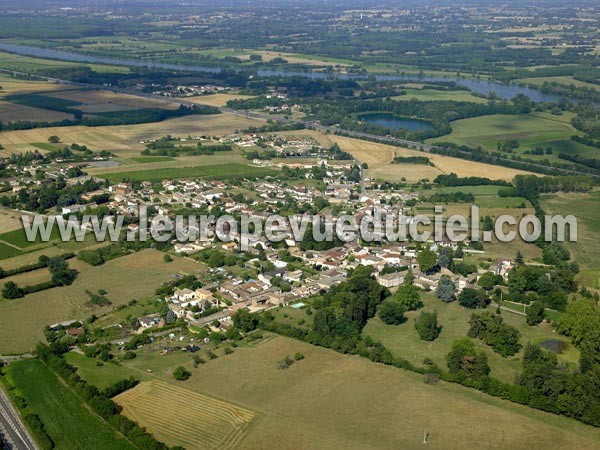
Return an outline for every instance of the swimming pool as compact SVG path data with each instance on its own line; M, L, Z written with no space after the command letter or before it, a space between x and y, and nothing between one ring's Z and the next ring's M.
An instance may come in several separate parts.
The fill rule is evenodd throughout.
M305 303L301 302L297 302L299 303L296 303L292 305L290 305L291 307L295 309L299 309L305 306Z

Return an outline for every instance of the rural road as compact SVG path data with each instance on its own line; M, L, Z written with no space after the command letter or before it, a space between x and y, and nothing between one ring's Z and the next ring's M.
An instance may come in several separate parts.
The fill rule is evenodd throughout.
M18 414L10 402L4 391L0 388L0 430L2 431L9 443L9 448L19 450L37 450L38 448L23 424Z

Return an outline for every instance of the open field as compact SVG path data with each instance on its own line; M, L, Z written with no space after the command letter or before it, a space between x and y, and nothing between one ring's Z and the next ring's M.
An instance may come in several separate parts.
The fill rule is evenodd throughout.
M113 384L119 381L134 375L131 370L109 361L100 366L97 365L98 360L84 356L83 354L71 351L65 355L65 360L70 364L77 367L77 372L80 377L92 385L100 389L104 389ZM149 375L140 374L135 374L135 377L142 380L149 379Z
M94 151L109 150L121 156L139 156L139 152L144 149L144 145L139 143L140 140L147 139L159 138L169 134L176 136L199 135L225 135L230 134L237 130L264 124L262 120L251 119L231 114L218 114L216 115L194 115L177 118L157 123L101 127L73 126L2 132L0 136L0 142L8 151L12 148L18 148L18 144L29 144L33 142L45 142L51 134L59 136L63 142L84 144Z
M16 71L25 72L36 72L42 69L52 69L61 68L82 67L87 66L98 72L112 72L125 73L129 72L129 68L122 66L111 66L100 64L81 63L46 59L19 55L11 53L0 52L0 68Z
M187 97L184 99L186 102L195 103L218 107L226 106L226 103L231 100L235 100L238 99L242 100L252 98L254 96L237 94L221 93L216 94L193 97Z
M43 423L56 448L60 450L97 449L134 450L133 446L97 415L93 413L71 389L63 383L40 361L34 359L14 363L7 368L7 375L10 384L16 387L16 392L26 399L30 410L39 416Z
M486 103L489 101L485 98L474 96L468 91L453 90L449 91L430 89L406 89L406 95L404 95L393 97L394 100L403 101L407 101L412 99L416 99L420 101L458 101L463 102Z
M276 58L280 58L285 59L288 63L293 64L314 65L319 66L348 66L355 63L351 60L339 58L334 58L322 56L301 54L281 52L262 50L257 51L251 51L251 53L236 56L241 59L249 59L250 54L258 54L262 56L263 61L268 62Z
M429 432L428 448L441 449L517 449L543 448L554 450L566 448L596 449L600 441L600 431L563 417L545 413L495 398L461 386L441 382L435 385L426 385L420 375L373 363L357 356L342 355L326 349L279 336L264 341L253 347L239 346L232 355L222 356L194 369L190 356L178 352L163 356L156 353L139 353L137 358L125 363L139 374L151 368L158 379L255 411L262 416L252 424L238 448L263 449L267 441L270 447L280 450L295 449L422 449L423 431ZM186 382L175 382L167 367L173 368L183 363L193 374ZM277 361L301 351L305 358L285 370L276 369Z
M415 164L393 164L389 163L378 167L374 167L369 163L369 168L366 172L367 176L388 181L394 181L398 182L404 178L408 183L416 182L423 179L427 179L431 181L438 175L442 174L443 172L437 168L432 166ZM364 161L357 156L362 163Z
M22 225L20 218L20 214L16 212L4 208L0 208L0 232L4 233L20 228Z
M163 282L168 280L177 272L194 273L199 267L195 262L182 258L174 258L174 262L168 263L163 262L163 253L153 250L146 250L113 260L101 266L93 267L76 259L69 260L69 266L80 273L71 286L59 287L29 295L22 299L0 301L0 315L2 322L0 329L0 354L27 352L32 350L37 342L43 339L43 327L49 324L71 319L82 320L93 314L98 314L108 311L110 307L90 309L84 305L88 298L84 291L89 290L95 292L102 288L108 291L108 297L115 306L128 303L131 299L140 299L154 294L156 288Z
M517 80L520 82L532 85L539 86L543 85L544 82L555 82L560 84L569 85L573 85L577 87L586 87L591 89L600 90L600 85L577 80L571 76L556 76L552 77L542 77L524 78Z
M65 250L58 246L52 246L45 248L25 253L18 252L17 250L4 244L0 243L0 257L1 261L0 266L4 269L12 269L31 264L38 261L38 260L41 255L45 255L50 257L59 255L65 253ZM16 253L11 257L6 256L2 257L1 250L3 247L9 249L13 249Z
M524 171L474 162L440 155L426 153L373 142L369 142L341 136L323 134L312 132L307 132L323 145L329 146L336 142L345 151L349 152L360 161L368 164L369 168L366 172L368 176L380 177L392 181L399 181L406 173L418 179L435 176L431 169L438 171L434 174L455 172L460 177L470 176L477 176L488 177L492 179L512 180L515 175L528 173ZM390 164L395 155L402 156L426 156L433 161L435 167L420 165L412 165L407 169L407 165L397 164ZM419 177L419 171L423 171L425 175Z
M138 157L130 158L133 162L138 163L144 164L149 163L157 163L170 161L174 161L176 160L172 157L166 156L150 156L146 157Z
M100 173L97 175L115 182L120 182L124 180L135 181L158 181L166 179L197 178L208 178L223 179L247 177L263 177L269 175L274 175L278 173L275 169L253 166L237 163L220 164L191 167L169 168L162 168L114 173Z
M236 448L255 414L250 410L177 386L160 381L141 382L141 384L117 396L114 400L123 407L123 414L148 429L160 440L173 445L179 445L189 449L229 449ZM165 420L170 424L165 426ZM159 411L156 405L160 405Z
M51 277L49 270L46 267L41 269L35 270L19 274L9 277L3 278L0 280L0 284L3 286L5 282L11 281L22 287L25 286L33 285L45 282L50 281Z
M600 190L587 194L577 194L573 193L565 194L546 195L541 197L543 209L549 214L574 215L577 220L577 242L567 242L566 246L571 252L574 259L586 270L582 272L580 279L586 286L596 289L600 288L600 261L598 257L600 253L600 245L597 237L600 232L600 217L598 213L600 206Z
M72 119L73 116L69 114L37 108L1 101L0 102L0 122L27 121L50 121L50 122L68 119Z
M72 89L46 93L45 95L55 98L73 102L77 104L77 109L89 114L115 111L119 111L156 108L165 109L175 109L179 106L175 103L157 99L152 99L121 93L116 93L108 91L83 89Z
M215 165L228 164L244 164L249 163L247 159L243 158L239 150L235 150L224 152L218 152L212 155L185 156L179 157L152 157L134 156L126 158L119 158L115 160L123 165L108 167L86 168L86 172L92 175L111 174L117 174L125 172L132 172L152 170L157 169L180 168Z
M451 348L453 340L465 337L469 329L469 319L472 313L481 312L462 307L457 302L445 303L430 293L422 296L425 305L423 309L406 313L408 320L400 325L386 325L377 317L371 319L365 328L363 333L377 341L381 341L392 354L405 358L417 366L421 366L425 357L430 357L440 368L447 369L445 357ZM486 352L488 357L492 376L509 383L514 382L514 376L520 372L524 350L511 357L505 358L492 351L490 347L478 340L474 340L478 347ZM517 328L521 333L521 342L524 346L528 342L537 343L547 340L557 338L550 325L545 322L535 327L528 326L525 322L525 317L503 311L502 316L505 322ZM438 323L443 327L440 335L433 343L421 340L414 326L414 320L422 310L429 311L436 310L438 314ZM579 353L571 344L566 352L558 356L559 360L573 364L578 362ZM496 309L489 307L490 312Z
M53 227L52 231L50 235L50 240L47 242L42 241L41 236L37 235L35 241L28 241L25 231L23 227L19 227L19 228L0 234L0 242L2 242L18 248L24 250L34 246L42 245L46 246L51 244L52 241L59 239L60 235L58 227Z
M2 87L0 90L0 98L10 95L42 92L52 90L57 91L61 89L68 89L67 86L49 82L41 81L24 80L13 78L5 74L0 73L0 86ZM0 51L0 59L2 54Z

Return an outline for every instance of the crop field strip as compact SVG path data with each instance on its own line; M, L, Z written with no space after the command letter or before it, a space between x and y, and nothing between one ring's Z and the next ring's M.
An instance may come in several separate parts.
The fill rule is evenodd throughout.
M225 179L249 177L255 176L260 177L271 175L276 175L277 171L273 169L253 166L236 163L230 164L219 164L193 167L167 168L103 174L97 174L97 176L108 179L115 182L121 182L122 180L137 181L158 181L166 179L197 178L212 178L210 177Z
M158 381L144 382L132 389L118 396L114 400L123 407L124 414L144 426L151 432L171 444L182 445L189 449L199 448L222 449L234 448L243 436L247 427L255 415L252 411L199 393ZM165 420L169 422L168 432L163 432ZM155 408L157 404L161 405L160 409Z

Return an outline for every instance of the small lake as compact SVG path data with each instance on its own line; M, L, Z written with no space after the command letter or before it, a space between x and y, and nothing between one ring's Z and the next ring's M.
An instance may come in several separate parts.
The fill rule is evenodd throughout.
M542 348L549 350L557 354L562 354L569 346L569 344L563 341L554 339L544 341L539 344Z
M422 120L402 117L387 113L368 113L357 115L357 120L395 130L398 129L404 129L412 131L430 130L435 128L430 122Z

